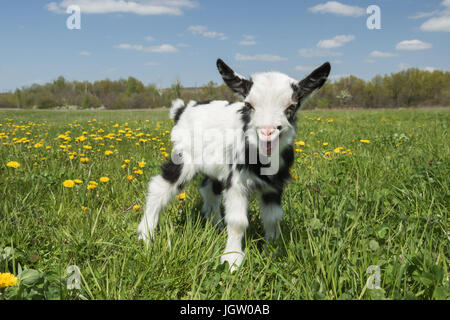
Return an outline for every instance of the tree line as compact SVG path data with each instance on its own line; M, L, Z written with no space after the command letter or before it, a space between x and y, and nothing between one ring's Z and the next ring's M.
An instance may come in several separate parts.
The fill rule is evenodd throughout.
M186 88L178 81L169 88L160 89L154 84L145 85L140 81L132 76L127 79L96 81L92 83L87 81L69 81L61 76L57 79L44 85L35 84L17 89L13 92L0 93L0 108L50 109L55 108L65 108L88 109L96 108L115 109L140 109L168 107L173 99L180 98L186 101L191 100L203 101L216 99L234 101L239 99L224 84L220 85L211 81L203 86L192 88ZM304 109L351 108L386 108L407 107L450 106L450 72L436 70L432 72L418 69L410 69L382 76L378 75L368 82L353 76L343 77L334 81L328 81L317 95L311 98L305 106Z

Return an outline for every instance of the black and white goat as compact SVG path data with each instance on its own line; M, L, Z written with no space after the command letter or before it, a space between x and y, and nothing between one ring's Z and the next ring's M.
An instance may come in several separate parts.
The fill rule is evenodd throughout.
M170 113L170 118L176 122L171 134L173 149L171 159L161 167L161 174L152 178L149 183L145 213L138 227L139 238L148 243L154 233L160 213L172 198L199 172L206 176L199 190L203 198L203 211L206 217L217 223L221 221L220 207L223 195L228 237L224 254L221 258L221 262L228 262L232 270L239 266L243 260L242 239L248 224L247 212L249 192L255 190L259 192L261 216L267 240L275 239L280 235L279 224L282 217L281 199L283 188L290 176L289 169L294 160L293 143L296 133L296 113L308 97L325 83L332 67L328 62L319 67L302 81L297 81L282 73L272 72L255 74L249 80L238 74L218 58L217 67L225 83L236 93L244 97L244 102L213 101L204 103L190 102L186 105L179 99L174 101Z

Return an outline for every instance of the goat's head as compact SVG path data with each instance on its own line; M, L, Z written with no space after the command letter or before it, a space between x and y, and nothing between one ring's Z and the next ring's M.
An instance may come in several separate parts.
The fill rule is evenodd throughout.
M248 123L248 129L254 131L259 141L265 143L269 155L274 141L278 141L284 133L294 133L294 128L296 120L296 113L305 102L312 94L323 86L326 81L331 69L331 65L327 62L315 70L303 80L299 81L295 80L284 74L276 72L259 73L254 75L248 79L236 73L219 58L217 64L218 69L223 79L229 88L234 92L241 95L244 99L245 104L244 111L247 115Z

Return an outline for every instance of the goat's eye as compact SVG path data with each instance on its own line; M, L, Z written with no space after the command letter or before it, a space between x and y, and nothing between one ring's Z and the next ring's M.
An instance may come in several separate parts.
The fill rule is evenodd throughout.
M248 109L253 110L254 110L254 108L250 103L246 102L245 101L245 105Z

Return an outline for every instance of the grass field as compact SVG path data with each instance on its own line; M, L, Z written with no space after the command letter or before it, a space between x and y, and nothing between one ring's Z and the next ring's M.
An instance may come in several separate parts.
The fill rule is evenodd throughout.
M162 214L157 235L148 250L137 240L136 228L143 211L147 183L150 177L158 173L160 165L171 152L169 133L172 125L165 112L125 111L105 112L0 111L0 273L10 272L19 278L18 284L0 290L0 299L34 298L63 299L443 299L449 298L449 225L450 147L449 140L450 109L428 110L318 111L299 113L295 164L291 173L293 178L283 196L282 205L285 213L282 223L282 238L274 243L265 243L256 200L252 198L249 213L251 222L245 240L246 259L240 269L233 273L218 262L226 241L225 232L205 222L200 213L201 201L197 189L201 176L185 188L185 195L175 199ZM66 290L67 267L76 265L81 271L81 290ZM379 270L380 288L370 286L368 269Z

